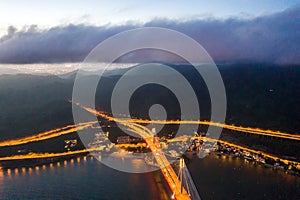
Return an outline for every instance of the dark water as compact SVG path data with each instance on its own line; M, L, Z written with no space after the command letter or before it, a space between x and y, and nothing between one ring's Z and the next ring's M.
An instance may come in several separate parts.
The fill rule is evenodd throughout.
M194 160L189 164L189 168L202 199L247 199L251 200L255 199L282 199L293 200L291 199L300 200L300 177L267 167L242 159L224 156L219 156L213 154L201 160L199 159Z
M67 166L62 163L58 167L56 162L51 168L49 165L44 169L40 167L38 171L34 168L30 171L26 168L26 172L22 172L20 168L17 174L14 169L9 172L5 170L0 176L0 199L85 199L156 199L160 199L170 194L163 194L164 191L167 191L166 184L159 172L143 174L130 174L114 170L99 163L96 159L88 161L75 162L72 164L69 160Z
M53 167L47 166L43 168L28 170L27 168L24 173L20 168L17 173L13 169L11 172L5 171L0 174L0 198L3 199L147 199L159 199L168 198L171 196L167 188L166 183L159 172L143 174L129 174L113 170L105 166L100 164L95 160L79 161L79 163L75 162L64 165L62 162L60 166L53 165ZM244 160L227 157L219 157L216 155L211 155L201 160L199 159L192 160L188 165L202 199L300 199L300 178L280 171L246 162Z

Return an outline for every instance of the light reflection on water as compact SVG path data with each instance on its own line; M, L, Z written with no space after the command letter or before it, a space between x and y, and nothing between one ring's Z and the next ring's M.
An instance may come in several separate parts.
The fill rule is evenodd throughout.
M189 164L189 168L202 199L300 199L300 178L294 175L288 174L282 171L271 168L243 159L226 156L220 156L213 154L202 159L195 159Z
M158 188L156 181L153 177L162 175L158 172L143 174L129 174L120 172L109 168L101 164L95 159L82 157L68 160L50 163L46 165L31 167L24 167L0 170L0 199L55 199L110 199L123 199L128 196L134 199L160 199L161 190L167 190L167 188ZM141 159L137 160L132 161L137 167L141 167L142 161Z
M61 161L35 167L23 167L15 169L0 170L0 199L30 199L34 198L43 199L60 199L64 198L69 199L110 199L124 199L125 197L131 199L160 199L169 198L170 196L167 186L160 173L156 172L143 174L129 174L120 172L109 168L101 164L95 159L84 157ZM201 160L197 159L192 160L188 165L192 176L202 198L203 199L300 199L300 178L280 171L240 159L224 156L218 156L213 154ZM143 168L145 164L142 159L134 159L132 164L139 168ZM124 163L129 162L124 159Z
M4 172L1 168L0 170L0 188L3 188L4 180Z

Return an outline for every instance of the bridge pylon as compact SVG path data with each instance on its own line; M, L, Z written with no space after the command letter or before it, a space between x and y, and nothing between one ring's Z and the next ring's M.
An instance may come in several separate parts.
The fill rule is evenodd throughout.
M183 158L180 158L179 161L179 168L178 177L180 184L180 193L187 192L191 200L201 200L200 196L196 187L190 174ZM176 196L181 196L174 192L172 196L172 199L177 199Z

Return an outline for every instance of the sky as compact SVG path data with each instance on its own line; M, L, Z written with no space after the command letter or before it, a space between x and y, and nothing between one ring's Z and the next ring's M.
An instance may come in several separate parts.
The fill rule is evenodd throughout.
M215 0L206 1L200 0L191 0L187 1L181 0L165 0L161 1L135 0L137 1L130 0L126 1L122 0L66 0L62 1L58 0L45 1L35 0L0 0L0 19L1 35L5 34L8 26L12 25L19 28L34 24L45 28L72 23L76 24L81 23L87 23L95 25L116 24L121 24L130 21L145 22L157 18L184 19L211 17L224 18L234 16L239 16L250 17L278 12L295 5L300 2L293 0L228 0L227 1Z
M170 28L180 31L192 37L202 44L215 59L220 61L243 60L255 60L264 62L274 60L279 63L299 62L299 39L296 35L299 35L299 1L291 0L279 1L269 0L238 0L218 1L214 0L208 1L192 0L188 1L178 0L149 1L145 0L134 1L130 0L126 1L122 0L109 1L105 0L67 0L61 1L55 0L49 1L29 0L25 1L21 0L0 0L0 63L63 62L81 61L84 56L98 43L106 38L123 30L146 26L156 26ZM84 35L78 50L71 52L75 47L75 40ZM224 46L233 45L233 50L228 51ZM62 56L59 48L67 48ZM243 48L245 55L240 55ZM293 48L288 52L289 47Z

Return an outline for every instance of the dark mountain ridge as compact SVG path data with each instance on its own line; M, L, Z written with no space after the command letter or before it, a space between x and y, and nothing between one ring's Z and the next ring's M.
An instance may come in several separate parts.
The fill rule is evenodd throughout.
M267 129L278 130L294 133L299 132L299 125L298 120L300 117L299 102L300 70L299 66L279 66L260 64L244 64L242 65L220 65L219 69L224 81L227 98L227 112L226 123ZM44 76L22 74L14 75L0 75L0 139L3 140L28 135L73 123L72 114L72 104L68 101L72 96L72 92L75 75L71 73L71 75L62 77L52 75ZM176 107L176 101L171 93L164 88L160 88L156 85L142 87L135 93L131 103L132 115L139 117L147 117L149 104L156 102L165 105L169 105L169 110ZM197 75L193 69L187 65L170 65L175 69L183 74L190 82L198 96L202 98L201 103L201 118L209 120L210 112L210 103L208 91L201 77ZM122 69L111 72L101 79L97 94L96 95L97 108L110 112L110 98L112 89L121 76L125 71ZM170 117L176 118L178 110L170 115ZM89 74L82 78L90 79L93 76ZM155 92L157 95L148 95L146 94Z

